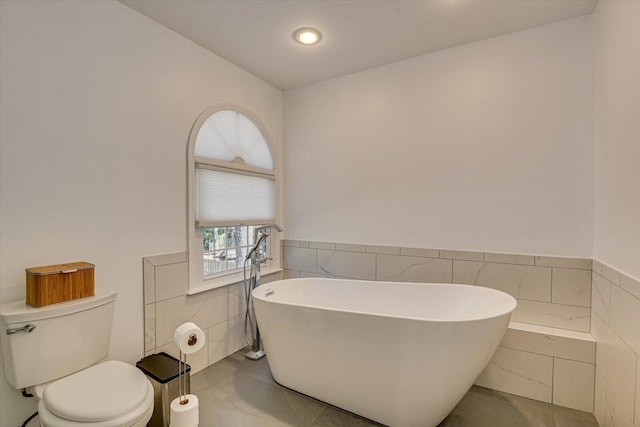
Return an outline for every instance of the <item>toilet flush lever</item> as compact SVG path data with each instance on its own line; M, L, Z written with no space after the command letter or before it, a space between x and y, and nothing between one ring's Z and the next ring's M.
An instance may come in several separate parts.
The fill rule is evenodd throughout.
M36 326L32 324L28 324L26 325L21 327L15 328L11 328L6 330L6 334L9 335L17 333L25 332L28 333L32 332L36 327Z

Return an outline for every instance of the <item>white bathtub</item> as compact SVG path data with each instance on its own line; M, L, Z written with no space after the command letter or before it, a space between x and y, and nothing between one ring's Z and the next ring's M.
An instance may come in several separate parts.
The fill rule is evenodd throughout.
M335 279L306 278L284 280L262 285L253 291L253 301L269 365L274 378L281 385L386 425L404 427L420 427L435 426L445 418L466 393L489 361L507 329L516 300L507 293L479 286L361 281Z

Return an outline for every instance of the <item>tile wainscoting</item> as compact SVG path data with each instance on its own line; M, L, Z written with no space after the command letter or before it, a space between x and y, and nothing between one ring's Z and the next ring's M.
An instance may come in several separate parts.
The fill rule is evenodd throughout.
M244 336L244 320L245 306L243 283L237 283L192 295L187 295L188 283L187 253L178 253L165 255L143 257L144 306L145 355L161 352L165 352L177 358L179 350L173 341L173 333L180 324L189 321L196 323L206 334L207 343L204 349L189 356L188 361L195 373L234 353L247 345ZM264 283L282 278L282 272L261 276Z
M639 282L597 261L589 259L379 246L288 240L284 240L281 248L284 272L262 277L264 282L293 277L336 277L371 280L464 283L501 289L517 298L518 306L511 324L492 361L477 381L478 385L595 414L601 426L640 426L640 287ZM177 356L177 349L172 340L173 331L181 322L194 321L206 331L208 348L190 357L189 362L197 372L244 347L243 326L244 301L242 284L238 283L187 297L188 270L186 253L144 257L145 333L145 355L162 351Z
M595 393L595 402L594 413L601 427L623 427L640 426L640 282L594 259L593 274L592 334L597 342Z
M370 280L412 282L457 283L485 286L505 291L518 299L518 307L512 316L513 321L583 332L590 332L592 259L570 258L428 249L376 246L284 240L284 277L335 277Z

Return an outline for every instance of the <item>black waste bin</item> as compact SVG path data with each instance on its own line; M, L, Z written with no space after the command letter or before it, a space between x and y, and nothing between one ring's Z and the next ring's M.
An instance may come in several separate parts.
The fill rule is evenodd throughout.
M136 366L143 371L153 385L154 393L154 409L152 417L147 426L154 427L169 427L170 419L170 407L171 401L179 396L179 360L163 352L162 352L145 357L137 362ZM186 364L185 377L186 389L182 392L186 394L190 393L190 366Z

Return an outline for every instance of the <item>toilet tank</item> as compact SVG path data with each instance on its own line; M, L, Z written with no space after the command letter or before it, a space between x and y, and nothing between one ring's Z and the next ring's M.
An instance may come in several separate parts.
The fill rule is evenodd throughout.
M13 388L20 389L45 383L79 371L105 358L108 354L116 292L111 292L67 302L36 308L29 306L23 301L0 305L0 337L6 380Z

